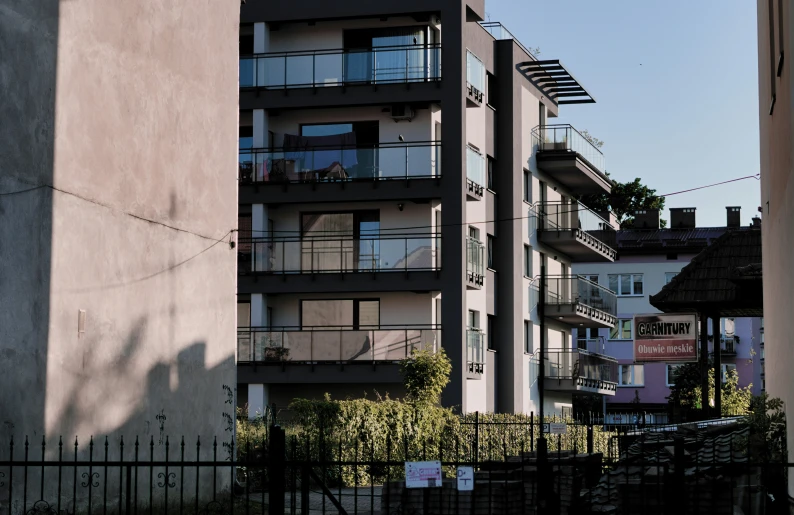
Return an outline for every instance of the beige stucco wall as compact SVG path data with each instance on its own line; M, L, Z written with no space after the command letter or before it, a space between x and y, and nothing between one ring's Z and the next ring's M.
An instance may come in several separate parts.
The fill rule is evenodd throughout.
M779 14L776 1L773 19L774 33L774 48L770 48L770 19L767 0L758 0L760 153L764 298L766 389L771 396L781 398L789 409L794 403L794 384L791 380L791 370L794 365L790 322L794 300L794 261L794 232L791 227L794 216L794 171L792 167L792 146L791 58L794 54L791 36L794 20L790 2L781 2L784 12ZM794 454L794 425L788 424L789 462ZM780 50L784 52L785 58L780 76L774 77L772 71L777 64ZM783 45L780 49L777 29L783 26ZM789 495L794 494L794 477L789 477ZM773 86L776 93L774 108L770 114Z
M238 0L202 0L189 4L152 0L121 2L90 0L30 3L0 0L0 35L11 54L0 67L0 89L7 92L6 82L22 85L0 99L0 113L18 112L12 124L26 127L0 137L0 192L32 185L43 187L0 204L0 239L5 242L33 237L38 245L6 246L0 255L0 328L0 369L15 372L0 379L1 438L45 435L50 439L106 435L147 438L161 430L155 416L166 415L162 430L170 435L224 435L225 385L234 386L236 261L228 241L236 224L237 198L236 168ZM86 311L85 331L78 336L78 310ZM43 95L23 93L28 88Z

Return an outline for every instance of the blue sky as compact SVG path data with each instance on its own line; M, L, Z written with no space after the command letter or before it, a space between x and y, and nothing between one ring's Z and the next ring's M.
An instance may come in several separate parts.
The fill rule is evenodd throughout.
M549 123L569 123L605 141L603 149L611 176L623 182L638 177L662 194L759 173L756 1L744 0L556 0L543 2L535 0L486 0L487 20L502 22L525 46L542 50L539 59L559 59L596 99L596 104L562 106L560 117ZM665 207L697 207L697 226L725 226L725 205L742 206L742 224L748 225L760 204L759 181L752 179L669 197Z

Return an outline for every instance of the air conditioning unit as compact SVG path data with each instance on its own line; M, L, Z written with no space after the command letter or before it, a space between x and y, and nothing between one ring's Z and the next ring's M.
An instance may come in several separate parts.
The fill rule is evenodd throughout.
M391 107L391 118L397 122L401 120L406 120L410 121L414 118L415 114L411 106L406 104L396 104Z

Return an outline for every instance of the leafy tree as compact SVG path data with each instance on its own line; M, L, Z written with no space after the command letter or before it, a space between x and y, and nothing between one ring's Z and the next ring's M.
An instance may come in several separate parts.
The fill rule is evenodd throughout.
M449 377L452 370L451 363L442 347L436 354L429 351L414 351L411 356L401 362L400 368L409 401L419 404L427 404L438 405L444 388L450 381Z
M668 398L669 402L676 406L686 409L701 409L700 363L687 363L678 368L674 384L671 388L671 394ZM752 385L741 389L738 385L738 376L735 370L729 370L725 381L721 386L721 415L728 415L746 414L750 409L752 397ZM710 361L708 376L709 392L708 397L712 406L714 405L715 391L715 377L712 363Z
M648 187L642 183L640 178L636 178L632 181L623 183L613 180L612 193L606 193L583 195L580 200L589 208L599 211L609 210L616 216L621 228L629 228L633 226L634 219L633 214L638 209L663 209L665 204L665 198L656 194L656 190ZM667 221L662 219L660 223L661 227L666 227ZM608 171L605 176L609 177Z

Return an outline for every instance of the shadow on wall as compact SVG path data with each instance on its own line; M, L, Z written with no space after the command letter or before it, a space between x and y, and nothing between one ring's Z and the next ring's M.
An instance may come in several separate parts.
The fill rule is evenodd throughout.
M7 123L0 123L0 243L0 311L0 397L0 434L7 435L13 430L25 431L43 427L44 421L50 309L50 286L53 191L48 188L33 187L53 184L56 76L59 17L59 0L42 0L34 2L0 0L0 46L3 56L0 61L0 119ZM9 417L23 403L27 412L23 422Z

